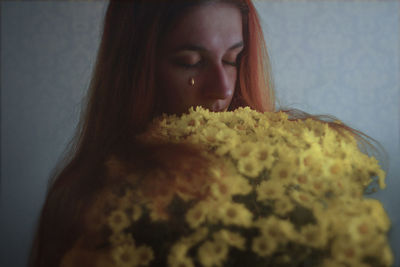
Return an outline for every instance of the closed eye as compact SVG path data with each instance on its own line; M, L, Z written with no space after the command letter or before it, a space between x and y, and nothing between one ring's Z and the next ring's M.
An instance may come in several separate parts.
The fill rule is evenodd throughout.
M202 62L201 60L195 63L191 64L180 62L176 62L177 65L184 68L188 69L191 68L195 68L201 66Z
M237 61L232 62L224 60L223 63L231 66L237 67L238 65Z

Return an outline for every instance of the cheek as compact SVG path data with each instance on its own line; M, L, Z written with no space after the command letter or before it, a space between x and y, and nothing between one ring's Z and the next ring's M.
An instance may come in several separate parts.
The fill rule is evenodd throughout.
M185 110L187 105L191 100L194 94L192 86L188 83L191 76L183 73L172 66L163 66L159 69L156 82L158 89L162 96L161 99L163 110L164 111L173 113L177 113Z
M156 82L159 90L160 90L162 94L166 99L171 99L174 95L175 97L180 95L180 85L182 82L178 74L170 69L168 66L164 66L162 65L158 71L157 80Z
M238 81L238 69L236 68L232 68L229 72L229 74L231 86L233 89L234 90L236 86L236 84Z

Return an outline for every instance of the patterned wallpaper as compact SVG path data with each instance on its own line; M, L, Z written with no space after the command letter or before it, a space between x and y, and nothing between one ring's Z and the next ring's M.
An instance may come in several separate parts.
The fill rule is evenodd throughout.
M1 207L0 227L1 235L0 266L25 266L35 223L45 195L48 176L67 143L78 120L80 104L90 80L90 75L98 45L102 20L107 2L102 0L78 1L1 1L1 8ZM400 220L398 212L400 181L400 150L399 145L400 123L399 1L305 0L255 1L255 3L262 18L267 45L270 53L277 93L281 106L298 108L314 114L331 114L382 143L389 155L388 188L373 196L382 200L393 222L391 237L392 244L397 250L400 246ZM400 266L398 254L395 266Z

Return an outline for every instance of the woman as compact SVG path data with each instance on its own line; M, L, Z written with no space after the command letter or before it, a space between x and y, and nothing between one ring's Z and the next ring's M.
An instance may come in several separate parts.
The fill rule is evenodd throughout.
M197 0L189 1L175 0L165 1L133 0L129 1L111 1L106 14L103 34L95 68L88 94L87 105L80 122L80 126L65 158L55 171L42 212L30 262L31 266L58 266L63 256L74 244L80 234L85 231L85 213L95 193L111 182L106 179L104 161L112 154L135 160L145 166L152 158L152 150L134 142L133 137L144 130L151 120L162 113L179 114L186 112L189 107L199 105L214 111L232 110L241 106L248 106L258 111L275 111L275 102L267 52L256 10L250 0ZM328 123L336 128L351 130L342 124ZM170 153L172 157L179 157L179 153ZM296 117L307 117L302 113Z

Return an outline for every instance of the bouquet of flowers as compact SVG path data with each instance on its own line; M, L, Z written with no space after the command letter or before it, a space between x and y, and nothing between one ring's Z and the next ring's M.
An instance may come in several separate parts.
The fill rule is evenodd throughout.
M88 224L90 229L64 257L61 266L77 266L77 261L90 256L90 266L169 266L173 267L216 266L392 266L393 256L386 237L391 224L380 202L363 196L366 189L373 183L378 183L381 188L385 187L385 174L376 159L361 152L354 137L348 133L332 129L328 124L311 119L301 120L289 120L286 113L260 113L247 108L240 108L234 111L215 113L198 107L180 116L162 116L154 120L146 132L138 137L141 143L162 147L165 155L160 165L145 169L131 168L128 162L112 157L106 163L110 176L124 177L123 182L100 193L88 217ZM170 160L165 150L175 146L195 147L198 153L183 153L183 157ZM89 249L91 241L97 244Z

